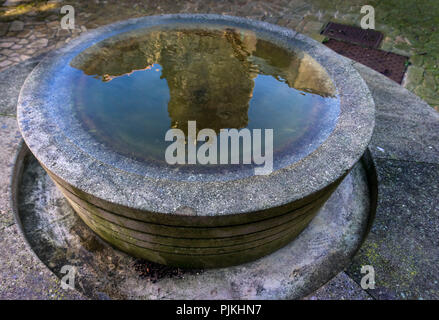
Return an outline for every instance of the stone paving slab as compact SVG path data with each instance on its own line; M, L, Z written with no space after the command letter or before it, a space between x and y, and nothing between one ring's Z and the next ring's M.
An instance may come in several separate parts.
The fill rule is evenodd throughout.
M136 259L124 253L114 249L107 243L101 240L74 212L53 182L33 156L29 155L24 162L23 174L18 195L18 213L24 235L34 251L53 273L62 278L60 271L63 265L73 265L79 269L74 282L80 291L89 298L134 299L272 299L299 298L313 291L338 273L340 269L347 265L363 237L368 217L368 193L366 189L365 172L357 165L355 170L346 178L318 214L296 240L272 254L253 262L233 267L210 270L187 270L178 278L165 275L159 279L140 278L134 267Z
M17 225L14 224L0 231L0 299L85 299L78 292L70 290L66 291L61 288L60 281L56 276L47 269L45 265L40 262L30 250L25 242Z
M360 72L370 89L374 98L376 109L376 123L372 140L370 145L370 149L373 157L423 162L439 163L439 114L426 103L418 97L393 81L366 67L356 62L353 66Z
M439 165L395 160L377 159L379 193L378 208L372 228L365 242L347 272L358 284L362 276L359 272L362 265L370 265L374 267L376 276L376 289L367 292L376 299L439 299L439 274L437 269L439 265Z
M11 67L0 73L0 85L1 91L7 93L0 95L0 115L7 116L16 116L16 109L18 97L21 88L27 76L30 72L38 63L44 55L30 59L25 62Z
M341 272L324 286L317 290L312 294L303 299L305 300L373 300L373 298L367 293L351 278L344 272Z

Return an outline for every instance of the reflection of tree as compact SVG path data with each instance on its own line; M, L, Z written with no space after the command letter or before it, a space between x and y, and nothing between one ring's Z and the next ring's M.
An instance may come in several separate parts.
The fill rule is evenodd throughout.
M254 85L253 79L259 74L270 75L294 88L326 96L333 95L334 90L324 70L306 55L300 59L297 55L263 40L258 40L252 32L239 32L233 29L220 30L182 30L154 31L147 33L132 32L105 40L89 48L73 59L71 65L82 70L88 75L93 75L105 81L139 70L145 69L157 63L162 66L162 77L167 80L171 98L167 105L172 127L179 128L186 132L188 120L197 120L197 128L211 128L218 132L222 128L242 128L247 126L248 118L247 114Z

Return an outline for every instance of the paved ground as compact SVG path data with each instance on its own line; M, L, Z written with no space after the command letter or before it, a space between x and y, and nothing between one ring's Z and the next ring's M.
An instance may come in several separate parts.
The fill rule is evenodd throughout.
M439 244L437 235L439 230L439 113L429 108L427 104L392 81L357 63L356 67L370 88L376 104L376 125L371 143L369 147L376 166L378 185L378 202L376 215L368 237L347 270L317 292L313 297L322 299L331 298L363 298L365 293L375 299L439 299L439 275L435 267L439 264ZM376 275L376 289L364 291L346 282L348 278L359 284L363 275L360 271L362 265L370 265L374 267Z
M354 64L371 88L377 107L377 123L370 149L377 167L379 190L378 206L374 223L368 237L349 268L307 299L439 299L439 275L436 268L439 263L439 245L437 236L439 227L439 114L416 96L390 80L363 66ZM15 107L19 89L26 76L35 65L37 59L31 58L64 43L69 39L89 29L118 20L141 15L170 12L210 12L249 16L297 29L318 39L318 31L325 22L335 15L344 22L359 20L359 1L351 1L348 10L342 1L331 1L327 8L322 7L323 1L272 1L265 3L258 1L251 5L245 1L194 1L71 1L77 8L77 27L72 33L58 29L58 3L30 1L42 11L37 11L26 6L2 8L0 27L0 93L0 208L0 298L82 298L78 293L60 290L58 279L34 256L20 234L12 213L10 180L15 156L20 142L20 137L15 118ZM415 51L420 58L412 58L417 81L406 81L406 86L417 93L428 88L427 83L437 85L437 62L434 39L439 33L432 30L421 38L421 20L413 33L418 42L404 41L410 48L386 39L385 44L392 51L402 50ZM395 24L395 14L402 19L396 35L385 33L391 40L400 37L410 19L406 21L403 13L413 1L408 1L395 8L386 25L390 28ZM365 264L374 266L376 273L376 289L362 290L359 285L361 277L360 267ZM427 9L425 13L429 24L435 22L434 9ZM431 93L430 105L438 96L435 88ZM423 47L424 52L416 51L418 45ZM377 27L385 27L380 23Z

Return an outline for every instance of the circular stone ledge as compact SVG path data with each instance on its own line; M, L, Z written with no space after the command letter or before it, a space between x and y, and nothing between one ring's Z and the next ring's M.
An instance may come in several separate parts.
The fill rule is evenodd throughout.
M69 185L97 198L117 205L163 215L193 217L193 222L201 217L222 216L223 222L237 214L247 214L245 219L253 219L259 213L271 208L281 208L295 201L306 198L336 182L350 170L363 154L371 138L374 125L374 103L368 88L356 70L345 59L316 41L288 29L262 22L231 16L196 14L176 14L174 15L152 16L124 21L93 30L71 41L68 45L53 52L33 70L25 82L20 95L17 114L20 128L26 143L39 161L52 173ZM135 28L144 28L175 23L230 26L249 30L287 48L298 49L310 55L326 70L333 82L340 98L340 115L335 129L326 141L306 158L266 176L254 176L245 178L233 177L226 181L201 181L195 175L191 181L177 181L166 175L161 179L152 179L97 160L73 144L59 127L47 117L47 112L54 101L50 81L58 65L66 63L75 50L80 50L109 36ZM243 197L242 195L258 195L258 197ZM191 208L182 213L181 207Z
M114 249L101 240L78 218L47 174L32 155L29 153L16 163L17 171L22 173L15 177L18 190L17 220L20 224L23 234L38 257L60 278L65 275L60 273L62 265L72 265L78 268L76 288L88 297L96 299L273 299L299 299L309 294L321 286L345 268L363 241L374 210L374 196L377 190L368 186L368 179L375 175L372 164L367 157L358 163L343 181L311 222L295 240L276 252L250 263L232 267L199 271L183 270L183 277L177 278L165 277L154 282L139 278L139 274L134 269L135 258Z

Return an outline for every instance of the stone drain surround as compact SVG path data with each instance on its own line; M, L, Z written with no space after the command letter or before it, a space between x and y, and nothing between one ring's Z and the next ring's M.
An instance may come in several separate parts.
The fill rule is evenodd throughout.
M439 249L434 239L439 229L439 203L435 200L439 191L439 114L414 94L376 72L357 63L350 62L365 80L371 91L377 108L375 131L369 149L377 170L379 194L376 216L369 235L350 265L346 262L330 266L331 275L342 271L324 286L306 298L311 299L439 299L439 275L437 271ZM17 197L17 185L11 185L10 181L18 181L14 167L16 155L22 144L15 117L15 111L19 90L25 78L39 61L40 57L10 68L0 73L0 146L3 151L0 157L0 189L0 284L2 288L0 299L85 299L78 291L62 290L58 277L62 276L59 269L48 269L33 252L38 249L28 245L19 228L20 219L14 219L14 212L17 213L17 202L10 202ZM364 291L359 285L361 277L360 266L365 264L373 265L377 273L376 289ZM49 202L48 207L67 206L61 201ZM293 274L300 274L301 270L292 269ZM227 287L231 290L235 286L229 282ZM97 298L107 298L98 292ZM106 259L105 254L109 248L101 252ZM323 284L328 278L315 286ZM49 221L53 225L58 221ZM71 259L72 264L79 263ZM312 273L312 268L305 271Z
M182 14L145 17L129 20L95 30L52 53L29 76L21 92L18 107L19 125L27 145L64 194L75 210L90 227L103 238L120 249L136 256L164 264L188 267L220 267L234 265L253 260L283 247L300 233L363 154L370 140L374 124L374 104L367 86L350 64L333 52L317 42L290 30L266 23L236 17L213 15L188 15ZM51 106L62 103L68 108L72 103L67 90L50 85L53 74L79 52L93 43L112 35L134 29L173 25L198 28L217 26L244 28L285 47L301 50L312 57L325 68L333 82L340 97L340 113L336 127L329 137L310 155L298 162L283 165L280 169L267 176L242 176L241 171L221 175L221 180L208 181L202 176L174 179L176 173L156 168L144 162L146 177L137 173L137 164L131 164L127 158L117 159L115 154L96 145L77 129L71 129L74 139L67 138L59 125L68 113L47 114ZM77 138L82 142L80 146L70 143Z

